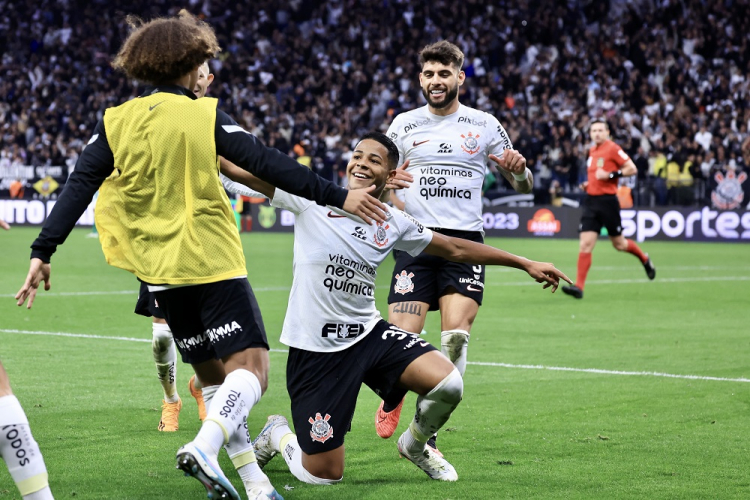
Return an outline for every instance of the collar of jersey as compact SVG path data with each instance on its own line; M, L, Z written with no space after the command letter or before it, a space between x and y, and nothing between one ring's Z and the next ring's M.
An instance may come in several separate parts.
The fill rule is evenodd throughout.
M156 93L164 92L179 95L184 95L194 100L197 98L193 92L186 88L178 85L170 84L165 85L160 85L156 86L152 85L146 87L144 93L139 97L146 97Z

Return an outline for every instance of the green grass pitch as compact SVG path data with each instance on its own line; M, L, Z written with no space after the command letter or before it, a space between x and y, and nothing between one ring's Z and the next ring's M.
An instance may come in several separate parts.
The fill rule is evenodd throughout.
M378 400L367 388L362 390L351 433L346 437L347 465L343 483L333 487L308 486L293 478L279 456L265 468L272 481L287 500L412 498L419 499L632 499L750 498L750 473L746 462L750 451L750 343L749 326L750 253L748 245L653 242L641 244L657 264L657 280L649 282L635 257L617 252L603 239L595 251L584 301L544 291L519 270L488 269L485 301L472 331L464 399L439 437L440 448L459 471L458 483L436 483L397 454L395 440L408 424L415 397L409 396L397 435L387 441L376 437L373 419ZM39 293L32 311L16 307L12 297L26 278L29 246L39 228L16 227L0 234L0 355L46 459L52 491L58 499L168 499L205 498L203 487L174 469L174 452L195 435L199 427L195 404L186 387L191 368L178 366L178 385L184 404L178 433L157 433L161 394L150 352L151 322L133 314L138 285L132 274L106 266L97 240L85 238L86 229L76 229L53 259L52 291ZM270 413L290 414L284 378L286 357L278 340L291 280L292 235L246 234L242 238L247 256L249 277L261 306L273 350L270 389L248 417L251 431L256 434ZM552 261L574 279L578 242L570 240L489 240L491 244L534 259ZM388 259L378 274L377 304L383 312L393 261ZM20 497L6 469L0 466L0 500ZM427 322L427 340L439 344L439 319L434 313ZM224 453L220 463L241 492L241 483Z

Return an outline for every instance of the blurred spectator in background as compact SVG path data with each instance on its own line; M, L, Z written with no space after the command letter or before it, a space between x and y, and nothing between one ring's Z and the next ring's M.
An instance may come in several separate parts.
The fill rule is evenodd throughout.
M221 108L240 119L241 126L287 154L302 143L314 171L330 179L339 177L344 160L334 156L351 152L353 139L374 128L385 131L398 112L425 104L414 77L419 71L415 55L423 46L444 38L457 44L467 55L461 103L492 113L505 125L515 146L526 156L539 184L535 187L546 195L553 179L559 182L567 196L581 197L577 185L586 171L577 167L589 146L586 132L592 118L609 118L613 138L634 159L640 146L649 158L710 154L718 162L719 148L724 148L723 166L731 160L741 170L750 164L750 39L750 10L745 2L692 2L636 0L584 1L522 0L504 5L488 0L452 4L363 0L354 3L317 0L282 2L256 0L252 13L232 0L190 1L191 9L215 27L224 51L212 63ZM137 96L140 91L123 76L112 71L109 61L127 32L123 14L133 12L146 18L176 13L185 2L132 0L126 6L118 2L0 1L0 149L19 165L70 165L92 134L91 127L107 107ZM650 170L648 190L655 196L637 196L636 202L666 204L666 163ZM503 179L485 193L490 198L509 188Z

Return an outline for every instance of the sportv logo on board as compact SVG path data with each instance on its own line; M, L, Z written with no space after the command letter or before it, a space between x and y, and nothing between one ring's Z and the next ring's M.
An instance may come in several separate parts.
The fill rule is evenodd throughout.
M652 211L646 210L621 210L623 232L623 236L630 237L634 236L639 243L657 235L661 232L671 238L677 238L684 235L685 239L750 239L750 212L740 213L731 211L719 212L706 207L699 211L694 211L684 214L675 210L668 211L662 216Z

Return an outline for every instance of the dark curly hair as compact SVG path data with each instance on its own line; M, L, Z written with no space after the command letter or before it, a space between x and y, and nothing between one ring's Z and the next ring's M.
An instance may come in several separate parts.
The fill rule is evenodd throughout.
M454 44L445 40L444 40L425 46L419 54L419 61L422 68L428 62L436 62L448 66L453 66L460 71L464 62L464 55L460 48Z
M144 82L157 85L171 83L189 73L208 59L212 58L221 50L212 27L196 18L183 9L177 17L159 18L146 22L135 16L128 16L126 20L132 29L112 64L113 68L124 71L129 77Z

